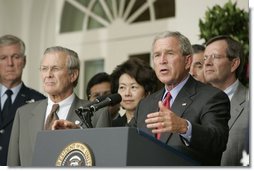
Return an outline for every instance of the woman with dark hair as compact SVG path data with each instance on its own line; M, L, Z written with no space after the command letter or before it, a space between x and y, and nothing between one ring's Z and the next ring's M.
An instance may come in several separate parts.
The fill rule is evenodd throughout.
M141 99L154 92L157 90L157 85L158 81L155 73L151 66L144 61L140 59L136 58L132 58L117 66L111 75L112 81L112 91L116 93L117 92L122 96L122 100L120 104L122 108L126 111L124 115L119 117L113 121L112 126L116 127L121 126L127 126L130 121L133 117L137 106Z

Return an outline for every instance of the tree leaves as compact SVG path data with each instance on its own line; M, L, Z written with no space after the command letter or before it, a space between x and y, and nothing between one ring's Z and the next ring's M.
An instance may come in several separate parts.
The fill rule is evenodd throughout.
M222 7L218 5L216 5L212 8L208 8L206 12L205 13L204 19L199 19L200 35L200 39L204 39L205 42L209 40L211 38L215 36L222 35L229 35L236 39L237 40L242 43L244 52L244 54L246 57L246 61L248 64L249 50L249 13L237 7L237 2L233 3L229 1Z

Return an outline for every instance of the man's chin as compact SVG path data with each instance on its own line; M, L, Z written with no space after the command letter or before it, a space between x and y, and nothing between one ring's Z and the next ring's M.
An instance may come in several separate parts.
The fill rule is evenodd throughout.
M57 94L56 90L51 88L45 88L44 90L47 94L52 95L53 95Z

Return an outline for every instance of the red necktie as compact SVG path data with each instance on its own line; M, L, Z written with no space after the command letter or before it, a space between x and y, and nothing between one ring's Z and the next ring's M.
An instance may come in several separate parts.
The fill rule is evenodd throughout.
M170 92L167 92L165 99L164 97L163 105L169 109L170 109L170 102L171 96ZM156 133L156 137L159 141L161 135L159 132L157 135Z

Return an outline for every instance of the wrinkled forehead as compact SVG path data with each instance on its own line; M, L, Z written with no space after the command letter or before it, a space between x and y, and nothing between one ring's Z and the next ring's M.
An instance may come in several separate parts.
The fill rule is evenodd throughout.
M205 54L208 52L219 52L223 51L226 52L226 50L228 47L228 45L226 41L224 40L219 40L215 41L207 45L205 49Z
M165 49L169 49L173 50L171 49L179 50L180 48L180 43L178 39L174 37L165 37L167 38L162 38L158 39L154 42L153 49L153 50L160 49L158 50Z
M204 52L197 52L199 53L195 53L192 55L192 59L193 61L196 60L203 60L204 58Z
M68 57L65 53L61 52L52 52L44 54L42 60L41 65L46 66L66 66Z
M22 50L19 44L15 43L17 44L12 44L0 45L0 52L3 53L9 53L7 52L11 53L15 52L16 53L22 54Z

